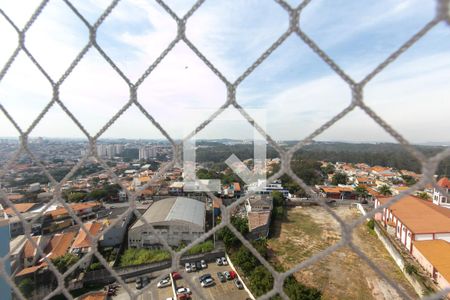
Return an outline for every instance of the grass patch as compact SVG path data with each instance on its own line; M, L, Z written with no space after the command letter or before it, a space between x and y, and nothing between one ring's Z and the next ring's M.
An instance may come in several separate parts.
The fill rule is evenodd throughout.
M213 251L214 249L213 241L209 240L204 242L203 242L194 246L191 248L186 252L188 255L192 255L197 254L209 252Z
M163 261L171 259L170 253L164 250L160 250L156 249L155 250L145 249L138 249L130 248L125 251L120 260L120 266L123 267L135 265L145 264Z

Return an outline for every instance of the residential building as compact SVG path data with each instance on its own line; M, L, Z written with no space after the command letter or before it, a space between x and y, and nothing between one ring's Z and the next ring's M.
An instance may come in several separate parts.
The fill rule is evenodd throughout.
M99 235L104 227L104 223L95 221L94 222L84 223L84 228L89 232L89 236L81 227L79 230L74 242L71 247L70 252L76 255L80 258L92 251L93 242L94 242L90 236L95 237ZM89 266L91 259L89 259L84 261L81 265L82 268L86 268Z
M450 209L450 200L447 196L437 189L433 187L433 197L432 199L434 204L437 205ZM442 177L437 183L438 186L448 194L449 194L450 190L450 180L446 177Z
M10 247L9 239L10 241L10 232L8 218L4 212L2 207L0 204L0 257L6 257L10 250L9 245ZM7 284L3 278L0 278L0 292L2 296L2 299L9 300L11 299L12 295L10 286ZM6 272L6 275L10 275L11 269L9 259L4 261L4 272Z
M157 148L154 146L143 146L139 148L139 160L145 160L152 159L156 158L157 154Z
M247 214L249 230L249 238L254 239L267 238L269 233L271 215L271 211L259 211L255 212L248 212Z
M271 195L252 195L247 198L245 202L245 206L247 213L252 212L256 212L267 211L271 212L273 207L273 199Z
M414 241L435 240L440 239L450 242L450 210L437 206L426 200L413 196L405 196L402 199L386 208L384 208L381 216L381 220L388 232L394 236L405 246L408 251L412 252L412 244ZM375 208L388 202L392 198L377 198L375 201Z
M142 219L144 219L147 223L152 225L156 232L171 246L177 247L182 243L188 244L200 236L205 232L205 203L192 199L184 197L174 197L161 200L153 203L143 215L142 218L136 221L129 230L128 235L128 241L129 247L140 248L158 248L162 246L158 238L152 232Z
M250 192L254 192L258 194L262 194L267 195L272 194L273 191L277 191L282 193L285 198L289 198L290 196L289 191L283 187L281 181L277 180L271 183L267 183L266 180L262 180L258 179L258 181L248 186L248 191Z
M126 216L120 217L122 216L116 216L105 220L105 226L109 229L104 232L102 237L99 241L99 244L103 247L108 247L120 245L123 241L128 225L130 222L133 215L132 212Z
M450 288L450 244L448 241L440 240L430 240L428 241L415 241L413 244L412 254L415 258L429 274L441 289ZM448 295L450 298L450 293Z
M173 182L169 187L169 194L172 195L181 195L183 194L184 182L180 182L176 181L177 182Z
M28 191L28 192L32 193L34 192L38 192L41 188L40 183L33 183L31 184L30 185Z
M350 186L317 186L320 192L320 195L325 198L335 199L346 200L352 200L356 199L356 195L354 192L354 188Z

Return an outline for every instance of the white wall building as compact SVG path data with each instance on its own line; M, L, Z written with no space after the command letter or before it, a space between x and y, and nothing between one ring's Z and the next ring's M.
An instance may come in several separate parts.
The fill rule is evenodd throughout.
M144 213L142 217L147 223L151 224L161 237L166 240L169 245L176 247L183 243L188 244L200 236L205 232L205 203L193 199L182 197L174 197L161 200L156 202ZM159 248L162 246L156 235L152 233L150 229L140 218L129 230L128 235L128 243L129 247L140 248Z
M450 199L448 199L445 195L435 188L433 190L433 203L440 206L450 209ZM447 195L450 191L450 180L446 177L442 177L437 183L437 185L447 192Z

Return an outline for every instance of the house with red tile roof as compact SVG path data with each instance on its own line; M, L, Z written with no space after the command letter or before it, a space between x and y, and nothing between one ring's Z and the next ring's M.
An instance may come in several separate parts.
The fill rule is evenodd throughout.
M450 244L448 241L440 240L431 240L429 241L415 241L413 244L412 254L414 257L422 266L441 289L450 288ZM448 296L450 299L450 292Z
M404 197L395 203L383 209L381 220L388 232L395 236L411 253L412 249L412 245L414 241L436 240L440 239L450 242L450 210L435 205L429 201L422 199L418 197L409 195ZM385 204L392 198L377 198L375 201L375 208Z
M70 252L81 257L88 253L92 250L93 242L92 238L89 236L95 237L100 234L104 227L104 223L93 221L95 222L84 223L84 226L87 231L89 235L81 227L79 230L74 242L71 247ZM86 260L82 265L82 267L86 268L90 265L90 260Z
M442 207L450 209L450 200L447 195L446 195L439 190L433 187L433 203ZM444 177L439 180L438 179L437 185L444 191L448 194L449 194L450 190L450 180L446 177Z

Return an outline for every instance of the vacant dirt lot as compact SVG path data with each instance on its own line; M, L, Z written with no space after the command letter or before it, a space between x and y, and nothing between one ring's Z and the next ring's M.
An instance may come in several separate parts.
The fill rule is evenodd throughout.
M343 248L295 275L298 280L312 286L319 288L323 293L323 299L371 299L382 300L401 299L401 297L361 259L353 252L347 248ZM274 224L273 238L269 239L269 244L271 259L274 263L281 264L287 269L301 262L315 254L338 242L341 236L339 224L322 207L297 207L289 210L287 220ZM416 294L374 233L365 224L354 230L353 241L386 275L392 279L413 298L419 298ZM348 222L354 220L360 216L356 209L345 206L332 208L339 216Z

